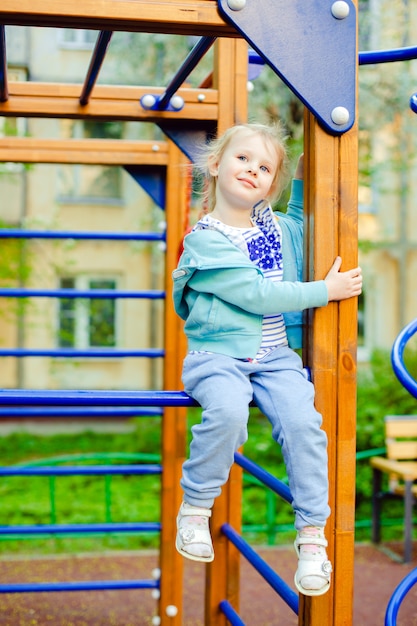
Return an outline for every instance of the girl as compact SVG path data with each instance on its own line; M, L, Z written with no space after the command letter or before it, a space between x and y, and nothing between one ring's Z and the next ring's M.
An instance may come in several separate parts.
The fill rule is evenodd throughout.
M286 214L275 215L270 206L282 189L287 156L281 129L255 124L233 126L221 137L210 144L205 158L209 211L184 239L184 250L174 274L174 303L178 314L184 319L189 351L184 361L183 378L185 391L199 403L203 410L201 423L193 427L189 459L184 463L181 482L184 498L177 519L176 548L184 556L195 561L210 562L215 558L209 527L212 506L228 477L237 449L246 442L249 405L253 399L271 423L273 439L281 446L288 476L297 533L295 543L298 561L294 584L305 595L321 595L330 588L331 565L327 558L324 529L328 516L327 437L321 428L322 418L314 406L314 388L305 375L302 362L295 350L301 346L301 316L304 309L323 306L329 302L357 296L361 293L362 280L360 267L340 273L341 259L337 257L325 280L301 283L303 242L303 158L299 160Z

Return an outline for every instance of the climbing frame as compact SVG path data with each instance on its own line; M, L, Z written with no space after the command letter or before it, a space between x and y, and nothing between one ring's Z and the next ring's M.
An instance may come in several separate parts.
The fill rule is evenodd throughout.
M147 92L146 88L96 86L86 104L79 104L81 86L53 84L8 83L4 72L1 80L0 115L152 121L172 135L173 124L181 147L181 133L191 126L199 133L215 128L220 132L236 122L244 122L247 117L246 81L248 54L244 31L228 21L226 3L213 0L103 0L99 3L93 0L59 2L46 0L1 0L0 24L98 29L102 31L119 30L217 37L211 85L200 89L179 88L185 106L180 110L146 110L138 103ZM334 564L334 584L328 594L316 599L300 597L299 626L349 626L352 622L355 470L356 362L356 301L350 300L339 304L333 303L311 315L305 356L316 388L318 410L322 411L329 440L329 470L332 514L327 529L330 557ZM344 269L357 264L357 132L352 105L355 101L356 53L354 58L343 50L335 61L335 81L324 78L324 104L319 100L319 111L308 111L305 116L306 220L306 271L308 279L323 278L337 254L342 256ZM185 453L186 427L186 408L174 406L166 408L163 424L163 449L160 616L162 626L182 624L183 581L183 561L174 549L175 517L180 501L179 477ZM166 290L169 295L171 271L176 265L179 246L183 235L187 194L186 159L179 148L168 140L157 155L150 145L129 145L117 142L103 145L101 162L128 165L148 163L158 159L166 166L166 205L167 227ZM227 619L217 606L225 597L237 608L239 593L239 555L222 534L221 527L226 521L239 530L241 506L241 470L234 466L229 482L215 506L213 520L216 559L207 569L206 626L226 626ZM0 140L0 159L27 162L94 162L95 144L66 141L9 138ZM175 315L169 296L166 301L164 385L166 390L181 389L181 365L185 350L182 323ZM288 2L265 0L247 0L248 8L263 16L262 31L270 43L275 33L271 10L289 11ZM314 19L318 26L315 36L323 51L320 67L315 70L322 81L326 71L326 37L320 37L320 19ZM287 38L298 36L300 12L306 0L292 2L293 20ZM327 29L344 28L343 18L327 15L333 5L321 6ZM302 66L310 56L311 44L302 38L296 65ZM350 9L350 32L342 31L351 46L351 24L355 2L340 3ZM339 102L331 99L340 92L338 81L342 82L347 101ZM152 94L163 95L164 86L152 89ZM259 32L249 39L257 47ZM336 32L332 46L336 49L339 36ZM315 81L315 73L304 80ZM291 87L291 76L283 78Z

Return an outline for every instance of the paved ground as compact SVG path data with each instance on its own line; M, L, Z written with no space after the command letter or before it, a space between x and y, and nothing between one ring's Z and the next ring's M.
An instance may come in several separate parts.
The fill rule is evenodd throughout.
M150 590L125 591L11 594L0 595L0 626L152 626L152 617L156 612L156 603ZM33 559L0 559L0 583L33 581L113 579L139 579L152 577L152 569L157 566L157 554L149 552L107 554L96 556L81 555L68 557ZM409 571L417 566L417 544L413 563L406 565L393 560L386 554L370 545L356 545L355 573L354 626L383 626L386 607L393 590ZM242 560L241 617L247 626L297 626L297 618L280 600L258 574ZM203 626L203 602L204 566L186 561L185 578L186 582L184 626ZM295 563L295 557L292 548L269 548L258 551L291 585ZM408 594L399 612L398 626L417 626L417 585ZM399 553L401 546L390 546Z

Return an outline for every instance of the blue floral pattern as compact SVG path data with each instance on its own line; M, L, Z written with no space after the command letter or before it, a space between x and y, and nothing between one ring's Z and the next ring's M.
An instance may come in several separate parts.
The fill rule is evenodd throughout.
M276 232L271 232L263 226L258 226L260 233L249 241L248 242L248 249L250 260L263 270L270 270L274 269L282 270L282 254L281 245Z

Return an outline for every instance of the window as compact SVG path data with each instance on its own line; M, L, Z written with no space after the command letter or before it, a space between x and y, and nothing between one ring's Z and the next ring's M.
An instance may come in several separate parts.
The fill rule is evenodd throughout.
M117 303L115 299L89 298L61 298L59 302L58 325L58 347L79 349L92 348L110 348L117 346L116 334ZM117 289L117 280L106 278L68 277L60 279L60 289L67 289L90 290L97 289Z
M58 32L59 43L62 48L81 49L85 49L89 50L93 48L97 39L99 32L94 30L74 29L59 29Z
M60 165L58 169L58 196L60 201L68 203L111 204L120 204L122 197L122 172L120 167L114 166L88 165ZM71 138L89 138L120 139L123 135L123 124L118 122L101 122L75 121L71 128Z

